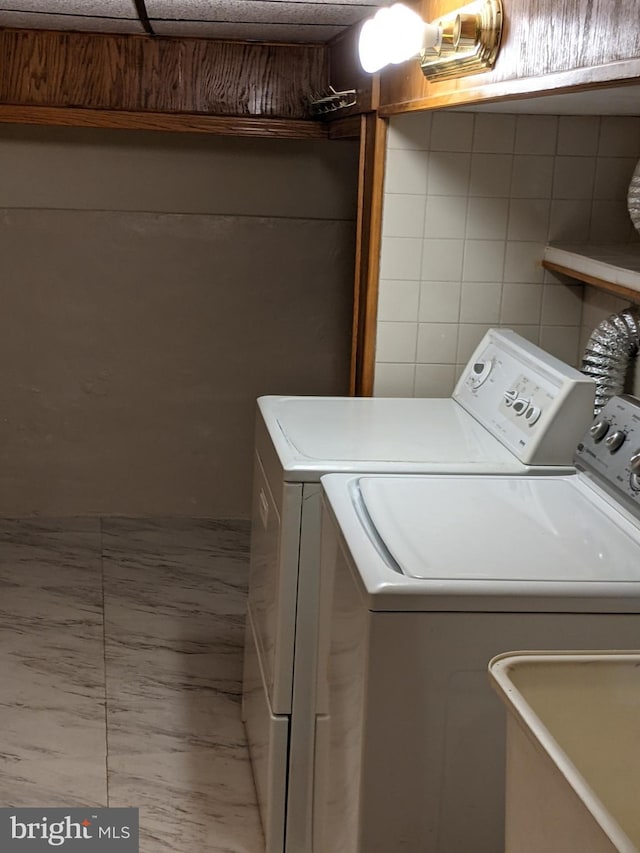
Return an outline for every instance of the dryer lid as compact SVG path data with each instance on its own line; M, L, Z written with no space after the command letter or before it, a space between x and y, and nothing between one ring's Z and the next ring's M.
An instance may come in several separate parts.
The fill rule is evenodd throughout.
M451 477L382 478L364 477L359 479L360 497L377 535L404 575L414 579L453 581L480 581L541 582L540 593L547 584L640 581L639 534L637 528L601 497L591 495L592 489L584 485L582 477Z
M263 417L276 444L285 468L299 466L318 466L330 470L390 470L429 471L441 464L443 471L481 470L501 473L522 472L526 467L482 425L451 398L409 399L376 398L266 397L259 400Z

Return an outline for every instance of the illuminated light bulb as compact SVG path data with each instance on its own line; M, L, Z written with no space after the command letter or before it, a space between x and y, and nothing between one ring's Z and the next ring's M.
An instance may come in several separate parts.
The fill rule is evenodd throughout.
M401 3L396 3L388 7L380 8L372 19L367 20L361 29L358 46L360 62L364 70L369 73L374 73L390 63L397 64L419 55L424 48L433 47L441 43L441 30L439 26L425 23L418 14Z
M379 17L378 19L378 12L374 17L365 21L360 33L358 45L360 63L364 71L368 73L375 73L387 64L385 41L381 33Z
M419 54L422 48L424 23L417 13L400 3L396 3L389 7L385 22L385 38L387 42L387 61L393 64L398 64Z

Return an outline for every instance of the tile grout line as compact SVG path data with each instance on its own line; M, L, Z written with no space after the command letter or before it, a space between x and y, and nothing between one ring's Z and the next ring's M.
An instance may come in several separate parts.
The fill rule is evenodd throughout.
M108 719L107 667L106 640L106 622L105 589L104 554L103 531L103 518L100 516L100 538L99 536L100 548L101 582L102 596L103 645L104 697L105 746L105 759L106 805L110 808L109 773L109 744Z

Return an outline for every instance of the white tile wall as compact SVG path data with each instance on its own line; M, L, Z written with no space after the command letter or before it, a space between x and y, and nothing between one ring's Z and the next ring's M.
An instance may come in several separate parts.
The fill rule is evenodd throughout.
M560 116L558 122L557 155L572 155L595 156L598 152L598 148L600 132L600 119L596 116Z
M520 115L516 121L515 153L523 155L554 155L556 151L558 127L558 119L554 116Z
M420 284L418 320L422 322L442 322L455 323L459 320L460 306L461 284L457 282L443 281L427 281Z
M419 311L420 291L419 282L390 280L381 280L379 284L378 321L401 322L414 322Z
M440 112L433 114L431 129L431 137L429 150L435 151L456 152L454 151L466 152L471 151L474 131L474 117L467 113L450 113Z
M640 153L640 117L517 115L444 111L403 115L390 120L388 141L374 394L389 396L448 396L459 373L488 327L506 325L567 361L577 364L589 333L600 320L626 303L545 272L540 263L545 242L618 242L639 239L631 225L626 208L626 190Z

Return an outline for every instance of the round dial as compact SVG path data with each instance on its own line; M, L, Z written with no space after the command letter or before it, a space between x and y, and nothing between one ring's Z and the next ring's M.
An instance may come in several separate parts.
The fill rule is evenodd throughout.
M617 430L610 434L605 440L605 444L609 450L610 453L614 453L621 447L624 442L626 438L626 434L622 430Z
M479 361L474 363L471 369L470 380L471 387L474 389L478 388L488 379L493 367L493 360Z
M630 458L629 463L630 477L629 482L631 489L635 492L640 492L640 449L637 449Z
M525 418L531 427L538 421L541 416L542 412L541 408L535 405L531 405L527 410L525 414Z
M630 458L629 463L630 470L632 474L640 474L640 448L634 452Z
M609 422L603 419L595 422L590 428L589 432L591 436L595 442L600 442L604 438L608 431L610 426Z
M513 404L513 409L517 416L521 416L527 411L530 406L530 400L525 398L518 398Z

